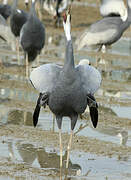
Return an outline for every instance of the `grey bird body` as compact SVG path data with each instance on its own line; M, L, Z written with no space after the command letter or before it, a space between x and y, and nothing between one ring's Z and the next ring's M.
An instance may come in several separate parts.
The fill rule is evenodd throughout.
M67 59L67 56L65 59L65 64L63 68L60 72L59 75L58 80L54 86L52 91L50 95L49 102L49 106L52 112L58 116L62 117L63 116L69 116L71 119L73 115L77 115L83 113L87 105L86 94L86 92L84 92L84 89L80 89L81 86L82 88L82 83L80 79L79 73L72 62L73 60L74 62L73 56L72 43L70 40L67 45L67 53L70 53L71 57Z
M7 19L11 14L11 6L7 4L0 4L0 13L7 21Z
M17 37L20 36L20 32L22 27L26 22L28 18L28 15L25 11L17 9L17 1L19 0L14 0L13 5L11 9L10 24L11 30L13 34Z
M37 17L35 11L35 3L33 3L32 6L29 16L27 21L22 28L20 34L20 41L23 48L25 52L27 52L29 61L33 61L40 52L43 47L45 43L45 29L43 25Z
M73 49L71 40L67 41L66 52L66 56L63 68L57 65L53 64L46 64L39 67L35 69L31 72L30 79L33 85L40 93L40 94L34 114L34 125L36 125L38 121L39 112L41 104L44 108L47 104L52 112L55 114L57 121L59 129L61 129L62 117L66 116L70 117L71 121L71 129L73 130L79 114L82 114L85 110L87 106L87 105L95 106L96 110L97 108L97 103L93 103L93 105L91 105L93 100L93 102L95 102L94 95L101 83L101 75L96 69L89 65L79 65L75 67L74 64ZM96 127L98 118L95 119L94 127ZM91 99L91 103L88 99L88 96L90 100Z
M128 9L128 16L126 20L127 21L122 21L122 19L121 18L116 16L114 17L106 17L98 21L93 24L83 33L82 34L76 41L77 48L80 49L84 47L85 46L95 46L110 45L114 43L118 40L119 40L125 30L130 26L131 22L131 11L129 6Z
M37 124L41 106L46 107L47 104L51 111L55 114L57 123L59 129L60 147L60 173L61 175L62 161L62 143L61 134L62 120L63 116L68 116L71 121L71 132L68 147L66 166L68 169L70 150L72 141L73 131L78 118L78 115L83 113L85 110L87 105L89 106L91 119L94 127L96 128L98 121L98 107L94 95L101 83L101 76L99 72L94 68L88 65L79 65L75 67L74 63L73 48L71 39L70 28L70 21L71 19L68 11L67 17L65 13L63 24L66 37L67 41L65 57L64 65L63 67L53 64L46 64L41 66L37 68L32 71L30 76L30 80L35 88L40 92L34 112L33 117L33 123L35 127Z
M97 34L97 32L102 33L104 32L104 35L100 37L101 39L99 43L102 44L109 45L115 42L120 38L124 31L125 30L129 27L129 23L128 21L124 22L122 22L121 18L117 17L108 17L101 20L102 21L97 21L95 24L91 25L90 30L91 33ZM103 37L102 39L101 37Z

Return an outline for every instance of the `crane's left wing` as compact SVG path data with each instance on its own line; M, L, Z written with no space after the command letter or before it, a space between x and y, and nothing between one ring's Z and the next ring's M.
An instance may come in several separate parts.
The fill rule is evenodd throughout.
M51 92L53 87L55 84L59 76L60 70L61 72L61 67L57 65L53 64L46 64L39 66L40 67L34 69L31 73L30 76L30 80L34 87L41 93Z
M100 72L95 68L94 67L87 64L85 65L80 65L76 66L76 69L79 73L81 79L82 85L85 90L88 93L86 94L91 94L93 95L98 89L100 87L101 81L102 80Z

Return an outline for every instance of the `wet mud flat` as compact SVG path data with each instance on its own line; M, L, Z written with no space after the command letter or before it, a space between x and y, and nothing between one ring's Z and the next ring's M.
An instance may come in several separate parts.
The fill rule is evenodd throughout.
M0 133L1 139L2 141L0 142L1 148L0 169L0 175L7 175L14 178L33 179L54 179L52 178L59 179L59 154L58 133L52 131L45 131L40 128L35 129L32 127L13 125L2 126ZM70 159L68 177L75 179L101 178L106 179L107 176L110 179L116 178L121 179L127 179L131 177L130 171L131 155L131 147L127 146L124 146L110 142L103 141L95 138L90 137L86 138L83 136L75 136L73 139L73 144ZM66 152L67 144L69 137L68 133L63 133L62 139L64 148L63 157L64 161L66 158Z
M120 41L112 46L104 55L100 54L102 61L99 62L98 68L102 74L102 84L100 89L96 94L96 98L99 105L99 123L97 128L93 129L91 124L88 110L83 114L82 119L79 118L75 129L69 165L69 171L65 179L65 167L67 148L70 130L70 119L64 118L62 127L63 153L63 179L82 180L90 179L91 180L105 180L109 179L114 180L131 180L131 51L130 49L131 35L129 28L124 34ZM12 52L10 46L0 40L0 127L0 180L47 180L55 180L59 179L59 136L57 126L48 108L42 109L38 125L35 129L32 125L32 117L38 93L25 78L25 66L23 52L20 52L22 62L18 66L16 51ZM43 21L46 27L46 45L44 50L40 56L40 64L47 63L55 63L63 65L65 50L65 38L63 32L63 28L54 28L52 17L43 11ZM89 5L84 0L74 4L72 8L72 32L73 42L82 31L93 22L101 18L99 14L99 10L95 1L88 1ZM74 44L74 53L76 65L81 58L88 58L92 65L96 66L96 52L86 48L80 51L77 51ZM37 66L35 61L33 67Z

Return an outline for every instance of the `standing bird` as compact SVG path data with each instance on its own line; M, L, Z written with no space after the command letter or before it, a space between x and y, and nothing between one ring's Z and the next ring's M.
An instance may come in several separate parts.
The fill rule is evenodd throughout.
M8 0L3 0L3 4L0 4L0 13L7 21L7 19L11 14L11 6L7 4L8 2Z
M37 17L35 9L35 0L32 0L32 5L27 22L24 24L21 30L20 35L20 42L23 49L25 53L26 63L26 77L28 77L28 70L29 72L28 65L29 67L28 61L30 62L34 60L40 52L44 46L45 42L45 28L41 22Z
M116 16L112 17L106 17L94 23L83 33L82 34L78 39L77 37L76 43L77 47L79 50L85 46L95 46L99 47L99 51L104 47L108 45L110 45L114 43L119 40L125 30L130 26L131 22L131 0L127 0L128 8L128 16L126 20L127 21L122 21L122 19L121 18Z
M60 147L60 168L62 168L62 145L61 134L62 118L67 115L71 120L71 132L68 147L67 159L66 168L68 168L69 156L74 128L78 118L78 115L83 113L88 105L90 110L91 121L92 121L94 127L96 128L98 120L98 106L96 101L94 97L94 94L100 86L101 82L101 76L98 70L88 64L84 65L79 65L75 67L74 62L73 48L72 43L70 29L70 23L71 17L69 11L64 15L63 25L67 42L65 58L64 65L63 67L53 64L46 64L41 66L37 68L32 71L30 76L30 80L32 84L40 93L35 110L33 116L33 123L35 127L37 125L40 109L41 106L45 107L47 104L56 117L57 124L59 129Z
M104 17L113 16L120 16L123 21L126 21L127 17L127 8L126 8L123 0L101 0L100 10L100 14Z
M38 13L38 15L41 21L42 19L42 13L43 9L49 13L50 15L54 17L55 21L55 26L60 26L61 22L61 16L62 12L66 9L69 4L71 3L70 0L38 0L37 6L36 9ZM25 0L26 9L27 8L29 7L29 0Z
M25 23L27 21L28 15L25 11L18 9L17 10L17 6L18 0L14 0L11 10L10 23L10 27L12 32L16 38L17 42L16 45L17 43L17 49L18 61L20 60L19 57L19 40L17 39L20 35L20 32L22 27Z

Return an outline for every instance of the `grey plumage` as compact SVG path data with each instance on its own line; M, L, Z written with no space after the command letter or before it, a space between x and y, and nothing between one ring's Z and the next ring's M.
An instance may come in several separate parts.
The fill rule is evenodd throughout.
M0 4L0 13L7 21L7 19L11 14L11 6L7 4Z
M12 32L15 36L16 37L20 36L20 32L22 27L25 23L27 21L28 15L25 11L17 9L17 4L18 0L14 0L11 10L10 23L11 30Z
M46 64L39 67L35 69L31 72L30 79L33 85L40 93L35 111L34 112L34 125L36 126L38 119L39 114L40 106L44 106L48 105L51 111L55 114L59 130L60 128L61 130L62 118L63 116L67 116L70 117L71 121L71 129L73 130L75 126L78 116L78 115L83 113L88 105L90 106L93 102L96 102L94 98L94 94L100 86L101 82L101 76L98 70L97 71L94 67L87 65L79 65L75 67L74 62L73 50L72 41L68 39L66 47L66 55L64 64L63 68L59 67L58 65L52 64ZM94 120L93 118L94 124L93 122L94 127L96 127L98 119L98 117L95 111L95 115L96 119ZM96 105L95 107L93 103L93 106L97 112L97 103L95 103ZM88 97L90 97L90 101L88 101ZM91 118L94 115L92 114Z
M37 17L36 15L35 8L35 3L32 3L32 6L29 15L28 20L24 25L21 30L20 35L20 42L24 51L28 54L28 59L29 61L33 61L40 52L43 47L44 47L45 41L45 30L44 26Z
M77 48L80 49L84 47L85 46L96 46L102 47L102 45L110 45L120 39L120 38L125 30L130 26L131 22L131 10L129 2L131 0L128 0L128 16L126 21L121 21L123 20L119 17L106 17L98 21L93 24L83 33L82 34L76 41Z

